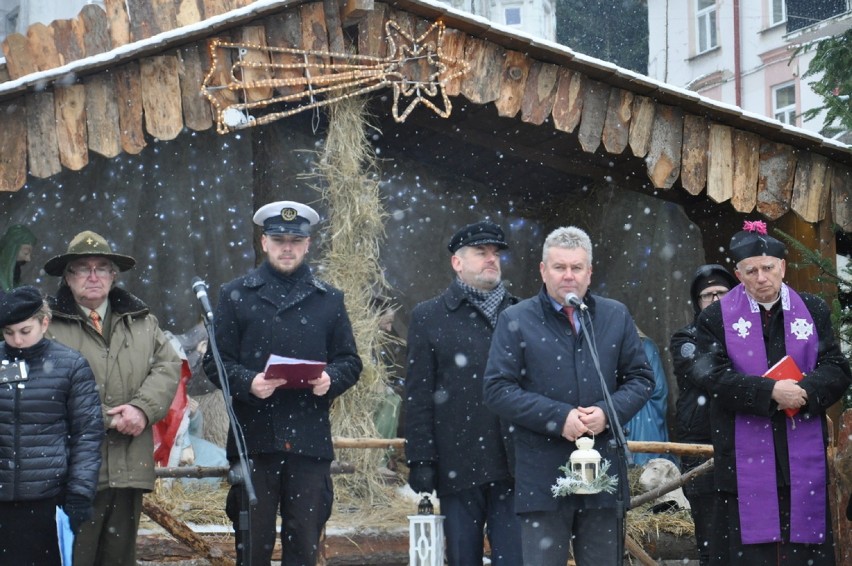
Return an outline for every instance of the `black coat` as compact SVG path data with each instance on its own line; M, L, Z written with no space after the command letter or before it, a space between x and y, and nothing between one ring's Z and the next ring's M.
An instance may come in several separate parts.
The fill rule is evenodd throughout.
M695 375L697 342L697 328L694 322L676 331L671 338L670 345L673 367L679 390L676 406L676 428L678 442L711 444L710 416L710 401L708 393L698 385L700 376Z
M483 377L494 327L482 312L468 301L462 289L455 280L443 294L417 305L413 311L407 340L408 354L408 367L405 385L405 416L406 457L409 462L431 462L437 464L438 473L437 492L439 497L491 482L509 479L511 475L508 427L483 403ZM500 307L501 311L518 300L507 293Z
M329 416L331 402L357 382L362 368L356 347L342 292L314 278L306 265L299 269L300 276L289 290L266 262L247 274L222 286L214 317L215 337L229 381L235 413L243 429L249 453L289 452L330 460L334 457ZM302 359L327 362L325 370L332 380L328 394L317 396L309 389L280 389L267 399L259 399L250 392L251 382L264 368L270 354ZM219 377L209 351L205 359L205 370L213 382L219 384ZM233 438L229 432L228 457L236 456Z
M44 338L32 347L21 350L0 342L0 360L24 359L28 367L28 379L20 384L6 383L0 385L0 501L27 501L56 497L60 500L70 492L92 501L96 492L101 456L100 445L104 435L100 401L92 371L80 352Z
M579 406L605 408L600 379L596 371L587 341L583 335L575 337L564 315L554 309L543 287L539 294L505 310L500 316L492 341L484 382L486 405L513 424L516 462L515 469L516 501L515 508L518 513L556 510L557 502L551 493L551 487L563 473L559 468L567 464L576 445L562 437L563 426L570 411ZM617 301L587 294L584 300L591 318L602 373L621 425L627 423L653 394L654 378L632 319L626 307ZM577 507L598 508L615 507L615 494L574 495L572 501ZM615 453L608 446L613 433L609 429L595 438L595 449L612 464L610 475L617 473ZM619 485L625 498L630 496L625 474L620 478Z
M790 485L785 415L771 398L774 381L765 377L748 375L734 371L727 351L722 320L721 303L716 302L704 309L698 319L698 364L695 375L700 376L700 385L711 394L710 414L714 452L714 472L716 489L732 493L737 493L734 437L735 414L742 412L771 418L776 453L777 481L779 486ZM852 381L849 365L834 337L828 305L821 299L811 294L799 293L812 317L819 340L817 366L798 383L808 394L808 404L800 410L822 419L824 441L827 442L825 411L840 399ZM771 310L767 322L764 316L763 334L766 347L768 367L780 360L786 352L780 300Z

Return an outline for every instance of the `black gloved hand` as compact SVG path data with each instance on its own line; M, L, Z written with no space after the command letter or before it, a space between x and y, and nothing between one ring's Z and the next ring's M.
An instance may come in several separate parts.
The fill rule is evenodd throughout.
M417 462L410 465L409 480L409 484L413 491L420 493L430 493L436 488L436 472L434 462Z
M82 496L74 494L69 494L66 497L63 509L68 517L71 530L76 536L82 524L92 516L92 503L86 498Z

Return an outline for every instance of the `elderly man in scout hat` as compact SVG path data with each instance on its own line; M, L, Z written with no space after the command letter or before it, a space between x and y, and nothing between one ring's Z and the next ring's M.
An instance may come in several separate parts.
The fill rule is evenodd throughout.
M501 280L501 251L508 248L503 230L494 222L482 221L460 228L449 240L450 262L456 276L443 293L416 306L412 313L408 336L408 369L405 384L406 420L405 425L406 455L410 469L409 483L414 491L429 493L436 489L444 516L448 563L452 566L481 564L486 529L491 547L491 564L509 566L521 564L520 524L514 512L514 483L508 430L496 415L484 406L482 380L494 329L499 313L518 300L506 290Z
M92 519L83 524L74 544L74 566L101 565L105 564L135 566L135 540L142 509L142 495L154 487L153 435L151 426L166 415L177 388L181 365L181 361L158 325L158 321L141 300L122 288L115 286L117 273L127 271L136 264L131 256L114 253L104 237L92 231L83 231L72 239L65 253L52 258L44 266L45 273L61 278L56 298L49 299L54 319L48 330L49 337L81 352L92 367L103 407L107 435L102 445L102 461Z
M698 320L698 350L696 374L701 376L700 384L710 393L710 418L715 457L716 502L710 544L712 565L787 564L834 565L835 557L827 493L826 410L839 400L852 381L849 366L834 337L828 307L822 299L806 293L798 293L784 283L786 249L783 243L767 234L765 223L748 221L732 238L728 251L737 268L735 273L741 284L704 309ZM799 369L777 381L763 375L786 355L791 357Z
M311 243L311 227L317 224L320 216L310 207L294 201L277 201L261 207L254 216L254 223L262 227L261 245L266 257L262 264L245 275L222 286L215 312L215 335L233 398L233 409L242 428L252 465L252 479L256 492L261 496L252 511L251 565L269 565L275 542L277 513L281 511L282 566L316 564L322 530L331 513L333 496L329 467L334 457L329 417L330 403L357 382L362 368L342 292L314 277L305 259ZM265 364L271 354L326 363L321 376L298 388L282 379L266 379ZM225 508L236 529L236 546L241 565L249 562L242 552L247 546L241 537L239 514L245 506L242 486L231 486ZM221 381L209 351L203 367L217 385ZM227 450L232 463L237 457L233 435L229 435Z

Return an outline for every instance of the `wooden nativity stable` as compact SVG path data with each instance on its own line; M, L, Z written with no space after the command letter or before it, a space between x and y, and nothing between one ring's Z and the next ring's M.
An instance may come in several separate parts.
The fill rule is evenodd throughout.
M725 245L744 220L762 218L831 258L836 252L836 235L852 232L852 150L847 146L655 81L556 44L532 38L431 0L258 0L104 0L105 9L89 4L74 19L34 25L2 42L6 63L0 74L0 222L38 224L40 244L35 264L62 250L90 211L120 251L141 257L144 274L125 284L148 300L165 323L181 332L195 322L189 285L193 274L205 275L212 289L254 265L251 211L268 201L296 197L313 202L333 219L333 206L317 197L314 153L331 127L337 101L366 99L367 124L363 133L375 155L375 166L364 174L377 178L382 192L381 268L399 312L400 335L410 306L442 290L450 279L445 240L460 225L487 216L505 224L512 245L503 270L518 296L536 293L541 243L549 229L572 223L587 229L596 245L593 290L627 302L639 325L664 349L670 335L692 318L687 289L695 266L708 262L726 263ZM788 269L788 281L800 290L820 291L813 267ZM332 223L323 234L324 245L332 247L337 231ZM52 285L36 267L27 274L39 284Z

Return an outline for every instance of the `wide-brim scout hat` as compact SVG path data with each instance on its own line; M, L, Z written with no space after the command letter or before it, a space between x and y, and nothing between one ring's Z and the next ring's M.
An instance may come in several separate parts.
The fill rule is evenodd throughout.
M77 259L94 256L103 257L113 262L121 272L129 270L135 265L136 261L133 257L112 252L111 248L105 238L95 232L87 230L79 233L71 240L66 253L52 258L45 264L44 269L47 274L55 276L62 276L68 263Z
M304 204L293 201L277 201L263 206L253 215L253 222L263 228L263 233L268 235L281 234L286 234L309 237L311 232L311 227L319 222L319 215L314 209Z

